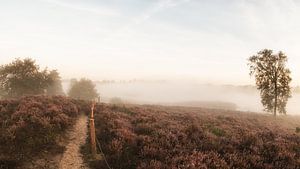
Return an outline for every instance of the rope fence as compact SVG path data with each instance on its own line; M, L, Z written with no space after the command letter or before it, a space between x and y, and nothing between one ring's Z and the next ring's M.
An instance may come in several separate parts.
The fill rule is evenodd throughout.
M108 169L112 169L107 160L102 148L101 144L96 135L95 128L94 119L94 115L95 103L93 100L92 104L91 109L90 121L89 119L90 125L90 129L91 145L91 149L92 155L94 159L97 159L97 156L99 156L99 154L97 154L97 148L100 150L101 156L103 158ZM100 102L100 98L98 98L98 103ZM96 148L96 144L97 146Z
M109 164L103 151L101 146L100 142L96 136L96 139L98 148L100 151L105 162L107 166L107 168L112 169Z

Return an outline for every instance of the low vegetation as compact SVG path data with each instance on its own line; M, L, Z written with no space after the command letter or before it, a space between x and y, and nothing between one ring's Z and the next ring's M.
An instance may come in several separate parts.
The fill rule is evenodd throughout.
M235 104L230 102L211 101L209 102L207 101L191 101L187 102L178 102L170 104L166 104L172 106L176 106L193 107L198 107L207 108L216 109L231 110L235 110L239 107Z
M148 106L132 106L128 107L112 105L98 105L96 111L95 119L96 125L96 134L98 139L101 143L103 151L108 161L112 168L121 169L165 169L169 168L196 169L219 169L234 168L241 169L286 168L291 169L300 167L300 136L295 130L299 122L299 117L280 117L274 118L270 115L208 109L195 108ZM106 168L104 161L90 162L90 166L95 169L99 169Z
M61 149L63 152L63 147L60 147L57 143L57 139L64 134L67 128L73 125L78 114L88 108L85 102L72 100L61 96L55 96L51 97L43 96L29 96L18 99L4 100L0 100L0 168L13 168L22 163L20 162L26 162L43 151L52 150L57 150Z

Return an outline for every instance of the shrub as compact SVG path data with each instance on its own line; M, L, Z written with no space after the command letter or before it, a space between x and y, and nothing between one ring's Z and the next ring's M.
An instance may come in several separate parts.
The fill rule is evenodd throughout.
M111 103L109 104L118 105L119 106L124 104L121 98L117 97L112 97L114 98L111 98L109 102Z

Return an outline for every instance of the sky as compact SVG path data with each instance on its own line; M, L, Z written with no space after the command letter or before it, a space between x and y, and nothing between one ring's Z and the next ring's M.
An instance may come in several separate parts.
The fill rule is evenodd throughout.
M299 55L300 43L300 1L294 0L25 0L0 0L0 64L6 64L17 58L32 57L42 67L59 70L63 79L85 77L95 80L112 79L124 80L129 79L186 79L210 83L233 84L254 84L254 79L249 77L249 69L247 65L247 58L264 48L272 49L276 52L280 50L287 54L289 58L288 67L292 70L293 85L300 85L300 59Z

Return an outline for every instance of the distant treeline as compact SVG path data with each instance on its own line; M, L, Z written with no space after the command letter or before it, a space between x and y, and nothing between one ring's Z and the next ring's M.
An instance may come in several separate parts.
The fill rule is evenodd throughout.
M102 80L92 81L96 84L122 84L137 83L164 83L168 81L166 80L151 80L135 79L131 79L129 80ZM64 79L63 82L68 82L71 80L69 79Z

